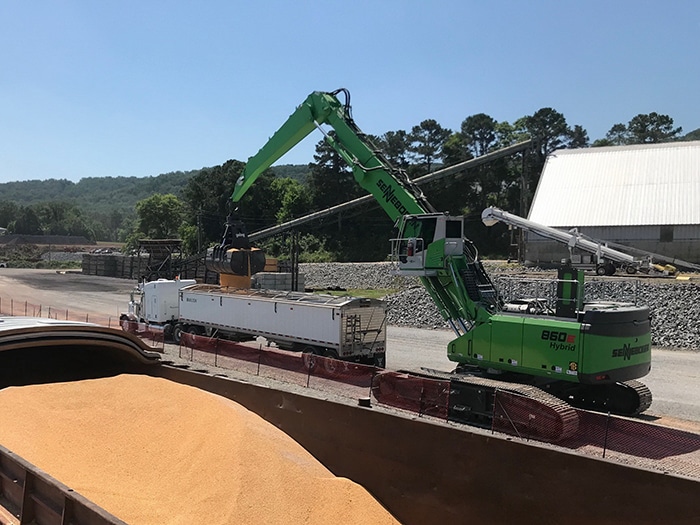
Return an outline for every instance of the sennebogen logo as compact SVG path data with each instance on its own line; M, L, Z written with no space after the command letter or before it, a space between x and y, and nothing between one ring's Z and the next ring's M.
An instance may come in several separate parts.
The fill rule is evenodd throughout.
M387 184L381 180L377 180L377 187L382 191L384 199L387 203L391 203L396 209L401 216L408 214L408 211L395 194L395 188Z
M612 350L612 357L617 358L621 357L625 360L630 360L632 356L644 353L649 352L650 348L650 344L646 344L638 346L631 346L630 344L626 344L621 348L617 348Z

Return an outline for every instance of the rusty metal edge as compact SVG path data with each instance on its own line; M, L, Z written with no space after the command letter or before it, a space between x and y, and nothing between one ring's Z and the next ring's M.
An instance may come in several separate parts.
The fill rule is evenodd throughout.
M63 496L62 501L53 502L61 509L62 523L78 525L127 525L126 523L97 505L37 467L0 444L0 457L23 473L24 480L15 479L14 482L22 484L24 494L22 507L18 516L8 509L9 513L14 515L21 523L25 523L25 514L33 515L35 507L38 503L27 492L30 488L31 483L25 482L32 477L39 479L46 484L54 488ZM81 515L81 520L77 521L76 514ZM4 495L0 492L0 497Z

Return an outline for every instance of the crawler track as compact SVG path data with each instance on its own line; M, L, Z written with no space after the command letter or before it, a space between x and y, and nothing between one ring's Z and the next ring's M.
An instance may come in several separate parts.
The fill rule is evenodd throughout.
M565 400L573 406L584 409L626 416L633 416L641 414L651 406L652 400L652 394L648 387L639 381L632 380L606 385L581 385L565 386L561 389L556 386L548 390L553 394Z
M410 375L430 379L449 381L450 387L448 418L453 421L490 427L496 430L549 442L557 442L573 436L578 430L579 420L577 411L560 399L534 386L513 383L464 374L448 373L436 370L422 368L418 370L401 371Z

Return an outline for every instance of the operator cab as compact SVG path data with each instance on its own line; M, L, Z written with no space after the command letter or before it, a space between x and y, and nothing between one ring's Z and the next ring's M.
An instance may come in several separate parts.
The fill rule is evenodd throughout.
M398 231L398 238L391 239L392 247L391 260L397 264L396 274L400 275L423 276L435 276L438 270L445 268L445 257L462 255L464 250L463 229L463 218L459 216L454 217L441 213L431 214L407 215L402 217L397 221Z

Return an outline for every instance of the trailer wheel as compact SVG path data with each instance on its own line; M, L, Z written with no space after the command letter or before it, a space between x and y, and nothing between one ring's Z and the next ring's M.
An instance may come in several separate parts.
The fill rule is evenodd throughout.
M339 359L339 355L336 350L332 349L326 349L323 353L324 357L329 358L324 360L323 364L324 368L327 372L334 373L339 371L339 363L337 362Z
M636 274L637 270L637 268L633 266L627 266L625 269L626 273L631 275Z
M614 264L610 263L608 263L605 268L606 270L606 275L612 276L613 275L616 273L616 268Z
M180 344L182 339L182 333L185 331L183 325L179 323L177 323L174 327L172 336L174 341L176 344Z
M326 349L323 354L326 357L334 359L339 359L339 356L336 350L332 349Z
M599 276L603 276L607 274L607 271L606 266L601 264L596 267L596 274Z
M169 323L164 325L163 331L163 335L165 340L169 340L173 338L174 332L174 328L172 324Z

